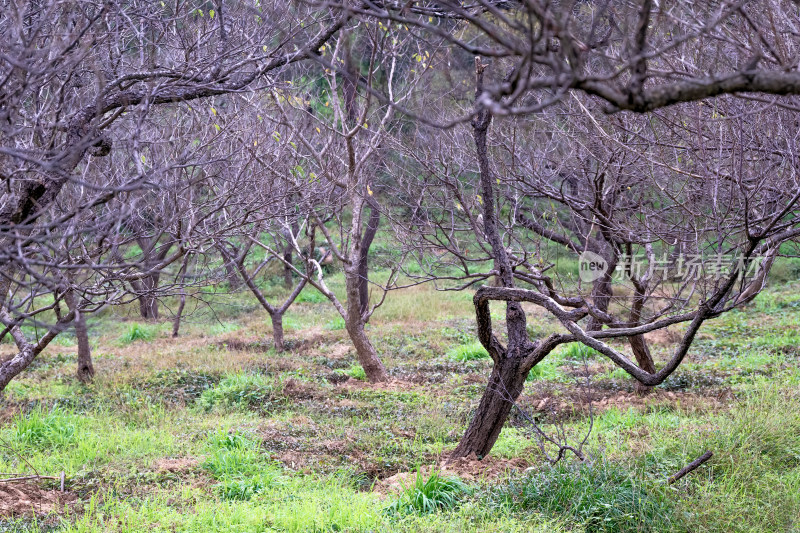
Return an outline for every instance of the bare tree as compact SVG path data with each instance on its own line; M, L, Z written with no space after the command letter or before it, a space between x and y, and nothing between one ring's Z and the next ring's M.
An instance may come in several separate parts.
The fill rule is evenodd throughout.
M256 8L237 2L220 2L186 10L180 5L136 1L122 5L78 1L11 2L0 14L0 122L4 138L0 147L0 174L6 184L0 202L0 274L5 285L2 290L4 334L12 334L20 353L0 365L0 389L24 369L47 344L75 318L76 310L61 314L60 307L67 295L76 293L76 308L81 316L107 304L125 302L120 285L141 284L143 294L153 295L146 281L184 255L199 253L185 247L191 240L181 236L177 251L147 265L115 254L129 245L128 237L109 234L112 229L124 231L120 221L137 211L128 204L116 215L103 209L136 190L149 188L156 169L189 165L188 154L164 166L145 159L151 138L142 137L147 117L160 108L176 109L182 103L269 86L298 62L314 55L349 19L325 9L309 9L280 2L262 2ZM38 317L51 322L36 339L29 339L19 326ZM90 221L101 212L106 215L86 229L64 229L76 214L85 213ZM134 143L126 149L128 159L116 167L102 161L133 137ZM44 291L55 296L53 304L34 308L33 299ZM92 227L97 231L91 248L79 241ZM79 202L60 202L66 191L80 191ZM76 287L64 278L64 269L73 271ZM106 180L95 179L102 169L108 173ZM130 168L141 163L145 170Z
M681 365L702 323L752 300L764 286L766 276L782 242L795 238L800 230L797 207L800 189L793 152L795 115L770 105L753 117L738 102L720 100L715 108L698 104L658 114L658 119L631 116L611 121L590 100L573 99L532 117L505 121L493 132L491 111L480 103L485 65L478 63L477 109L469 129L457 127L426 149L418 143L406 150L416 169L425 168L426 180L407 180L415 188L408 196L424 196L416 223L430 228L418 240L418 248L448 250L448 267L462 266L462 288L496 276L499 285L479 287L474 299L480 340L495 362L480 404L454 456L488 454L531 369L561 344L578 341L596 350L648 388L660 384ZM658 368L649 351L643 334L671 326L684 330L670 358ZM584 261L587 251L598 255L604 275L582 280L577 272L565 278L553 262L552 251ZM565 332L538 339L529 338L524 301L544 309L559 321ZM488 309L491 300L506 302L505 341L496 336ZM475 157L461 150L468 131L475 145ZM441 281L454 276L430 267L428 277ZM480 268L488 258L494 264L490 272ZM613 339L627 340L628 353ZM608 285L601 291L596 290L600 279ZM767 123L776 131L764 131Z

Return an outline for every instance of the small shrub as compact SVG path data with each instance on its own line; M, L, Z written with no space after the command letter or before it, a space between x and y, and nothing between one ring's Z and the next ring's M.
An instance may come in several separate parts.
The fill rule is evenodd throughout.
M338 372L349 377L357 380L366 381L367 378L364 369L360 365L356 364L352 364L347 368Z
M641 532L648 531L659 532L671 529L671 517L675 514L665 494L649 490L621 469L602 464L567 464L563 462L509 483L496 489L495 496L502 507L516 511L545 513L555 517L567 516L584 527L586 532Z
M216 387L203 391L196 404L207 412L216 407L245 409L254 408L263 411L267 410L271 405L273 400L273 385L267 381L263 376L250 374L235 374L223 378Z
M387 508L386 512L392 514L429 514L437 511L452 509L458 506L465 496L471 494L471 489L458 478L443 477L440 472L434 471L426 478L422 473L421 469L418 469L414 484L404 489L397 501Z
M15 436L17 440L30 445L45 447L65 446L75 441L76 426L72 415L58 408L45 412L37 407L28 413L14 418L15 428Z
M137 341L143 341L148 342L152 340L157 336L158 330L157 326L150 326L137 323L133 323L123 335L119 339L120 343L125 344L130 344Z
M451 359L460 362L466 362L488 358L490 357L488 351L478 342L473 342L468 344L464 344L454 347L447 352L446 356Z

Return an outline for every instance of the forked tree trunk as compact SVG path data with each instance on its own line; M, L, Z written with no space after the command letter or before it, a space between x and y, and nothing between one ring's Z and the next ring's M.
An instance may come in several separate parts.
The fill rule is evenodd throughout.
M527 373L520 373L520 359L507 357L501 359L494 365L486 388L471 422L457 447L451 454L450 458L465 457L474 454L480 459L488 455L500 434L514 404L523 390Z
M637 335L629 338L629 343L638 366L643 370L652 374L656 372L653 359L643 335ZM636 393L640 395L645 395L652 391L654 387L646 385L634 379Z

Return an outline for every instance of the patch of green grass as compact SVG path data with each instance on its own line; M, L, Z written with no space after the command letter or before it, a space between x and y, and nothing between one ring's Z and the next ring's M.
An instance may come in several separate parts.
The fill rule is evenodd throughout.
M145 325L137 323L133 323L129 327L119 338L119 342L124 345L130 344L134 342L141 341L148 342L154 339L158 334L159 328L155 325Z
M351 364L348 368L337 370L337 373L342 374L354 379L362 381L366 381L367 379L366 374L363 368L358 364Z
M522 478L512 480L506 485L498 487L493 494L495 504L520 512L540 512L556 517L569 517L589 533L598 532L664 532L674 528L674 508L665 491L661 488L644 484L622 469L602 463L569 464L562 462L555 466L546 468Z
M440 471L433 471L427 478L419 468L413 484L408 487L403 487L403 491L397 500L386 509L386 513L403 515L412 513L423 514L430 514L438 511L454 509L468 495L472 493L470 487L456 477L444 477Z
M14 436L17 441L26 444L39 447L62 447L74 443L76 439L76 421L74 415L59 408L55 408L49 411L45 411L38 407L25 414L17 415L14 419Z
M316 304L320 303L324 303L328 301L328 298L318 290L312 287L305 287L296 298L295 303L312 303Z
M229 375L222 379L217 386L203 391L197 401L197 405L203 410L207 412L215 408L240 409L254 408L261 411L267 411L274 402L274 385L262 375L240 373Z
M593 349L581 343L572 342L561 346L557 351L557 353L563 360L580 361L588 360L600 356L600 353Z
M452 348L447 352L446 357L457 362L466 362L490 358L488 351L484 348L480 342L471 342L473 343L463 344Z

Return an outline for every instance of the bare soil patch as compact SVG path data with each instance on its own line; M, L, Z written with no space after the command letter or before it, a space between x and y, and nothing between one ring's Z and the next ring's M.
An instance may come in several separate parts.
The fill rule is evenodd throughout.
M78 497L73 493L54 490L47 490L42 488L35 483L29 482L19 483L0 483L0 517L9 517L29 515L44 515L63 512L75 504Z

